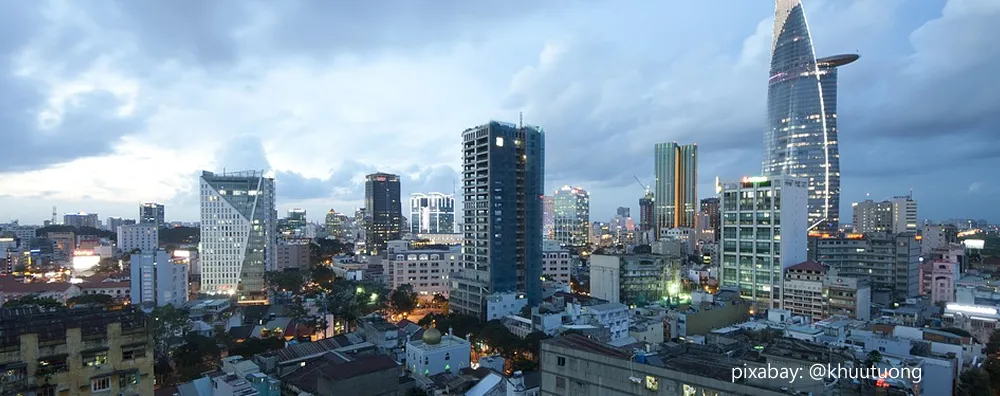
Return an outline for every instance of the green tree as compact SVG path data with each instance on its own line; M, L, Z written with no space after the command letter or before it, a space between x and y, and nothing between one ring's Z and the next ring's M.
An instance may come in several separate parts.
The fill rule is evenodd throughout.
M198 378L202 373L214 370L221 357L221 351L218 344L214 339L202 336L196 333L189 333L184 338L185 342L173 352L173 357L177 371L177 378L178 382L186 382Z
M957 396L974 396L993 395L993 390L989 375L983 369L977 368L972 368L961 373L959 380Z
M522 341L515 335L510 332L499 320L491 320L485 325L476 336L475 339L488 345L491 349L496 351L507 360L512 360L520 346L522 345Z
M185 336L189 327L189 318L188 313L184 310L178 309L171 305L157 306L152 311L154 344L156 353L160 355L165 355L169 349L168 341L171 337L180 336Z
M374 283L350 281L340 279L333 283L327 297L326 303L327 311L336 316L345 319L349 326L355 322L357 318L382 310L386 307L388 297L384 287Z
M868 354L865 361L865 367L871 367L875 365L883 360L883 358L880 352L876 350L871 350Z
M332 289L334 284L335 274L331 268L323 265L315 265L310 271L310 276L311 280L322 288L328 290Z
M995 357L989 357L984 361L982 368L988 375L990 379L991 387L996 390L1000 390L1000 360Z
M1000 350L1000 329L999 329L992 332L986 345L987 355L996 355Z
M279 291L290 291L294 293L299 293L302 289L304 277L302 273L296 269L280 271L272 271L266 272L265 276L268 285L272 290Z
M38 297L33 295L30 295L9 301L4 304L4 308L9 308L29 306L36 306L43 310L60 309L65 308L64 304L63 304L51 297Z
M71 307L80 304L94 304L106 306L110 306L115 304L115 300L112 296L105 294L85 294L67 299L66 305Z
M543 332L539 331L535 331L528 334L524 339L522 345L525 351L530 353L537 357L540 353L540 345L541 341L551 338Z
M102 258L96 266L92 270L95 274L106 275L113 275L122 272L121 265L117 259L109 258Z
M406 283L398 286L390 295L389 300L393 308L397 312L411 312L416 308L418 295L414 290L411 284Z

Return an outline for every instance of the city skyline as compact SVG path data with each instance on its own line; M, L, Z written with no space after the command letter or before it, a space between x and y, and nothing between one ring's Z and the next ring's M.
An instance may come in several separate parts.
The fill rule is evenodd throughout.
M305 18L330 19L331 9L274 10L278 5L247 3L233 8L232 19L212 22L219 30L207 30L192 18L165 20L170 4L109 11L104 6L53 4L48 13L16 4L0 19L10 31L0 50L12 63L0 81L6 96L0 135L13 150L0 161L0 221L40 224L56 205L61 213L85 211L107 217L134 218L136 204L153 201L167 205L169 221L198 219L198 175L201 170L274 169L280 213L294 207L307 209L315 222L331 208L347 213L363 204L364 174L382 171L401 175L403 193L453 190L460 167L459 132L488 118L515 122L518 113L547 130L546 192L568 183L591 192L592 219L609 220L620 205L636 211L642 194L631 175L652 182L651 146L664 140L699 144L699 199L712 197L714 177L731 181L760 172L761 132L767 124L764 102L773 20L773 3L741 4L716 12L709 23L694 23L692 16L704 11L693 4L638 3L631 9L613 13L611 4L580 4L557 8L525 2L522 8L503 3L417 7L412 18L390 18L350 4L360 24L345 23L345 29L369 29L368 40L301 41L311 33L338 34L300 21ZM810 1L806 6L816 54L856 53L864 56L840 82L838 102L842 183L841 218L847 220L852 202L893 197L913 189L922 219L979 218L1000 222L1000 210L989 202L999 188L983 170L1000 166L1000 153L988 139L1000 126L990 114L1000 108L1000 98L989 91L990 65L1000 57L984 39L998 34L990 20L1000 14L1000 5L964 3L954 0L913 3ZM251 23L255 14L280 15L271 25ZM499 51L507 55L483 67L476 60ZM211 14L223 5L203 5L189 12ZM431 93L418 102L398 90ZM693 37L688 40L637 40L633 37ZM427 33L428 20L453 21ZM499 30L475 28L486 18ZM190 34L167 34L179 25ZM387 35L391 28L414 34Z

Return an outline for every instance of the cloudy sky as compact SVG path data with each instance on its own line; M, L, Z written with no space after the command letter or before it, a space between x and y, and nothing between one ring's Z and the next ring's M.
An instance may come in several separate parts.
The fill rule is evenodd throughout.
M363 197L363 175L377 170L402 174L405 192L452 191L459 162L461 130L491 119L516 121L521 111L525 122L545 127L547 135L547 189L570 183L591 190L593 220L609 218L617 206L636 207L642 191L633 176L652 183L652 144L669 140L700 145L700 196L711 196L714 177L729 179L759 173L773 9L770 1L637 1L283 0L75 1L8 1L0 15L0 220L39 224L57 205L59 213L81 211L134 218L140 201L165 202L168 220L197 220L197 175L200 170L267 168L276 172L280 211L301 206L317 221L330 208L352 213ZM1000 141L1000 78L995 69L1000 60L1000 2L993 0L812 0L805 3L817 54L860 53L862 60L841 70L839 113L845 219L850 217L850 201L915 192L922 218L976 217L1000 222Z

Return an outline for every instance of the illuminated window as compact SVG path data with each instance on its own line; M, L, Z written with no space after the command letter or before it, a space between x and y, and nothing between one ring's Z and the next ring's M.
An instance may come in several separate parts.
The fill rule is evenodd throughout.
M645 379L645 386L647 390L656 391L658 390L658 379L654 377L650 376L646 376Z
M496 141L495 142L496 146L501 147L503 147L504 143L504 141L503 137L496 137Z

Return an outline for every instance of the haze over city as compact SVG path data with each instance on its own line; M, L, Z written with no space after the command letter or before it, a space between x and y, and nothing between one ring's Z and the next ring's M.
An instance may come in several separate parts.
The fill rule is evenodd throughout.
M0 219L36 223L48 218L54 205L62 212L90 211L105 216L134 217L138 202L165 202L169 220L198 220L197 174L202 170L271 169L276 176L278 211L305 207L314 221L331 208L347 212L362 204L364 174L380 171L401 174L403 192L451 192L459 177L460 131L489 119L517 122L518 116L546 130L546 191L568 184L590 190L592 219L609 219L619 205L635 208L643 192L632 176L652 185L652 144L674 141L699 144L699 198L712 196L715 176L728 180L759 174L774 4L759 1L708 7L701 2L576 2L572 3L421 1L335 2L188 1L150 3L11 3L0 17L5 72L1 78L0 134L6 150L0 160ZM827 1L810 2L809 21L817 56L858 53L862 58L841 71L838 105L842 183L841 214L849 215L851 202L906 194L912 189L923 219L971 217L1000 221L1000 209L991 203L999 188L989 169L1000 168L996 111L1000 106L994 69L1000 50L990 39L999 36L1000 3L988 1Z

